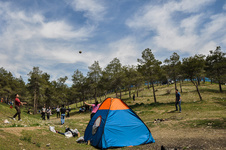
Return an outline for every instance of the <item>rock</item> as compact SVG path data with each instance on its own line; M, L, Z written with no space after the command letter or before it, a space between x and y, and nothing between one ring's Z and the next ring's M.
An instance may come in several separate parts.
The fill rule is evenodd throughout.
M51 146L50 145L50 143L46 144L47 147Z
M19 146L22 146L24 144L20 143L19 142Z
M10 123L6 118L4 121L5 125L6 124Z

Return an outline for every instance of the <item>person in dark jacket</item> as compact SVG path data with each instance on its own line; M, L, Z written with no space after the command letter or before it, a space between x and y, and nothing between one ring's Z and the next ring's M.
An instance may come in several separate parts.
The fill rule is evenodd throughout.
M65 117L66 107L65 109L63 104L60 110L61 114L61 124L63 125L65 122Z
M178 111L178 109L177 105L179 105L179 111L181 114L181 96L179 92L178 93L178 89L176 89L176 102L175 100L176 111Z

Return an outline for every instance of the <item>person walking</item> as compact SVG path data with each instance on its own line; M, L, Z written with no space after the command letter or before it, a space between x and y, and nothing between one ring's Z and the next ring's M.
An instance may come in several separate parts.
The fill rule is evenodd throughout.
M95 104L89 104L85 102L83 102L87 105L92 107L92 110L90 118L91 116L91 120L92 118L95 114L99 108L100 104L99 105L98 101L96 101Z
M41 114L42 116L42 120L45 120L45 116L46 110L45 104L42 109L42 113Z
M17 120L15 119L18 114L18 120L21 121L22 121L20 114L21 114L20 108L20 105L24 105L23 104L19 99L19 95L17 94L15 94L15 108L17 112L16 113L13 117L13 120Z
M178 93L178 89L176 89L176 100L175 104L176 108L176 111L178 111L178 109L177 105L179 105L179 111L181 114L181 96L179 92Z
M46 111L47 113L47 120L49 120L50 119L51 109L50 107L46 109L48 110Z
M62 126L65 122L65 117L66 107L65 109L63 104L60 110L61 114L61 124Z
M58 119L58 115L60 119L60 109L58 105L56 109L57 115L57 117Z

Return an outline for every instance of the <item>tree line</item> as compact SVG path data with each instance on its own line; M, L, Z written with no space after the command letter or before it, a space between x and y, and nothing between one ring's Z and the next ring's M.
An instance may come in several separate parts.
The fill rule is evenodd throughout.
M21 95L21 99L30 105L33 106L34 114L36 114L38 108L45 104L47 106L54 106L64 104L66 105L90 99L95 99L97 102L97 97L105 96L109 93L114 92L120 99L122 95L122 91L129 91L129 98L131 98L134 91L138 97L139 89L146 83L152 90L155 104L157 101L155 94L155 86L161 84L169 84L170 80L174 81L175 90L180 83L180 89L182 93L182 87L181 82L187 79L192 82L196 89L200 100L203 100L200 91L199 92L200 81L206 77L212 80L211 81L219 84L219 91L223 92L221 84L226 83L226 53L222 52L219 45L215 50L211 50L207 56L200 54L185 58L180 59L180 56L175 52L168 58L162 62L156 59L151 49L147 48L142 53L141 58L137 59L137 66L131 66L129 65L123 66L118 58L114 58L105 68L101 68L98 61L94 61L92 65L88 67L88 72L86 76L79 70L75 70L72 79L73 84L69 88L66 84L68 77L66 76L50 82L50 75L40 70L39 67L33 67L33 70L28 73L28 80L27 84L23 81L22 77L16 78L9 72L2 67L0 70L0 96L6 100L14 100L14 96L17 92Z

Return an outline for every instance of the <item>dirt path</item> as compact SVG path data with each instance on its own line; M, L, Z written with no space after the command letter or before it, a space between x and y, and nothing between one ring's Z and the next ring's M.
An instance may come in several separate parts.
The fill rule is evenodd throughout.
M179 129L175 130L168 128L155 127L151 129L151 131L152 135L155 140L155 143L148 144L129 148L124 148L122 149L137 150L145 150L143 149L152 150L160 150L162 145L167 150L175 150L173 149L181 150L185 150L183 149L190 150L226 150L226 130L222 129L218 129L198 128L193 128ZM11 128L0 128L5 132L6 132L17 135L17 136L21 136L21 132L24 130L33 130L42 129L42 127L15 127Z
M137 149L141 150L145 149L156 150L160 150L162 145L166 150L175 150L173 149L181 150L185 150L183 149L190 150L226 150L226 131L223 129L203 129L199 128L195 129L190 128L174 130L164 128L160 128L156 127L158 128L152 128L151 131L152 135L155 140L155 143L144 145L138 147L134 147L131 149Z
M9 128L1 128L1 130L3 130L5 132L17 135L17 136L21 136L21 132L24 130L32 130L41 129L41 127L11 127Z

